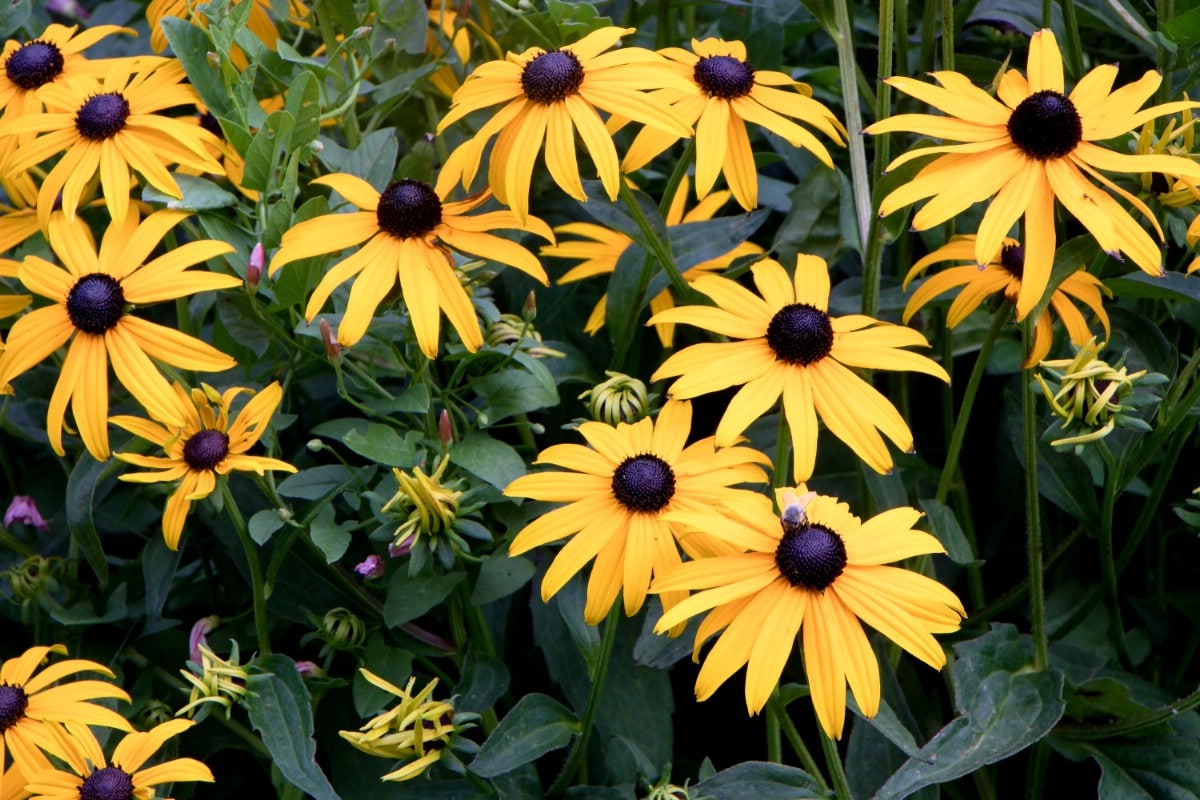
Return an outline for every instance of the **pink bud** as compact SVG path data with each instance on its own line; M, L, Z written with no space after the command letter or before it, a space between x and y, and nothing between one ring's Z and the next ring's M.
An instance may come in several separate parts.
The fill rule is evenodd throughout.
M409 554L416 539L416 534L410 534L398 543L393 543L389 545L388 552L391 558L403 557Z
M373 554L368 556L365 560L355 566L354 571L364 578L375 579L382 577L385 572L385 565L383 561L379 556Z
M263 244L260 242L253 247L247 266L246 279L247 284L252 288L257 288L260 282L265 261Z
M453 442L453 431L450 416L447 410L443 409L440 413L438 421L438 434L439 440L444 447L449 447Z
M90 13L75 0L46 0L45 9L50 12L85 22L90 19Z
M200 619L195 622L189 635L189 658L192 663L201 664L202 656L199 648L201 644L207 645L206 635L214 630L220 623L220 616L212 615Z
M337 340L329 323L326 319L321 318L319 322L319 328L322 340L324 344L327 355L330 359L336 361L340 359L343 347Z
M4 526L9 527L16 521L43 531L49 530L49 525L41 515L34 501L30 496L22 495L15 495L6 511L3 520Z
M311 661L297 661L295 665L297 672L304 677L322 677L323 671L318 665Z

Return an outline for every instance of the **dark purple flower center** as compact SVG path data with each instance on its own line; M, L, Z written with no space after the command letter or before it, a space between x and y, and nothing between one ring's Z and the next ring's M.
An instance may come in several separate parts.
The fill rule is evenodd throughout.
M847 562L846 550L841 536L823 525L807 522L794 527L785 525L784 532L775 553L775 562L781 574L794 586L819 591L824 590L841 574Z
M184 443L183 457L188 466L196 470L213 470L227 455L229 451L229 439L226 433L216 430L205 429L194 434Z
M1029 157L1038 160L1061 158L1071 153L1082 140L1082 124L1081 119L1072 101L1061 93L1049 90L1034 93L1023 100L1012 113L1006 126L1013 142Z
M102 273L92 273L79 279L69 292L66 301L66 308L69 319L77 330L93 334L103 334L115 326L124 313L125 301L124 293L118 281L110 276Z
M5 63L5 72L9 80L24 90L33 90L53 81L63 72L64 58L58 47L51 43L34 39L15 50Z
M1023 245L1003 245L1000 257L1001 266L1011 275L1020 281L1023 277L1024 257Z
M22 687L5 684L0 684L0 735L14 726L25 716L25 712L28 706L28 697Z
M104 767L93 772L85 779L79 789L80 800L132 800L134 787L131 776L124 771L116 767Z
M746 95L752 90L754 83L754 69L747 63L734 57L722 55L701 58L694 67L693 77L697 84L711 96L726 99L732 99Z
M551 50L534 58L523 68L520 80L523 91L530 100L545 105L561 101L577 92L584 78L584 71L577 57L569 51Z
M76 114L75 123L77 130L84 138L95 141L101 141L111 138L123 129L130 114L130 106L125 97L119 93L111 92L91 96Z
M436 193L425 183L410 178L391 183L381 194L376 212L379 227L384 231L400 239L423 237L431 232L442 220L442 204Z
M769 345L775 353L777 359L789 364L808 365L824 359L832 350L834 335L829 315L825 312L807 304L790 304L779 310L769 323L766 336Z
M667 505L675 493L675 475L670 466L657 456L646 454L625 459L614 472L611 485L614 497L630 511L641 512L657 512Z

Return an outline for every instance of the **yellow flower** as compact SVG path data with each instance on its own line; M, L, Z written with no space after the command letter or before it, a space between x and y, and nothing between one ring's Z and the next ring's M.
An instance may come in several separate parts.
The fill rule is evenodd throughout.
M364 180L347 174L332 174L315 179L312 183L330 187L360 210L345 214L332 214L301 222L286 232L270 266L271 274L290 262L363 244L360 249L328 270L309 300L305 316L311 322L336 287L357 275L337 336L343 346L355 345L365 333L375 311L398 281L421 349L431 359L437 356L442 309L469 351L477 351L484 341L471 300L455 273L450 248L512 266L548 285L548 278L536 257L522 246L487 232L503 228L529 231L551 241L554 235L546 224L534 216L521 222L507 209L469 215L490 197L486 191L458 202L444 202L450 187L436 190L419 181L409 179L393 182L380 193Z
M426 51L431 57L440 59L452 50L459 65L464 66L468 64L471 53L471 41L465 20L444 0L430 0L428 12L429 26L426 42ZM436 90L447 96L452 96L461 85L453 65L447 64L432 74L429 79ZM476 32L486 37L486 33L476 27ZM489 44L499 47L488 36Z
M974 236L961 236L916 261L905 278L903 286L907 289L911 281L922 274L933 264L946 261L967 261L968 265L951 267L926 280L911 296L903 312L903 321L906 325L918 310L936 297L951 289L963 287L949 308L946 327L954 328L979 307L987 297L1002 292L1006 301L1016 306L1024 271L1024 250L1016 240L1006 238L997 257L980 270L974 263ZM1103 305L1102 295L1111 298L1112 293L1100 280L1081 268L1062 282L1052 295L1049 308L1062 319L1071 341L1080 347L1093 336L1084 317L1071 301L1078 300L1096 313L1108 337L1110 328L1108 316ZM1048 313L1037 318L1032 349L1022 366L1027 369L1042 360L1048 353L1053 340L1052 314Z
M1200 162L1200 153L1195 152L1195 132L1197 120L1193 118L1191 108L1185 108L1178 123L1174 118L1167 121L1162 134L1155 138L1155 120L1149 120L1143 125L1137 141L1137 154L1142 155L1150 154L1179 156ZM1179 178L1173 181L1160 172L1144 172L1140 178L1143 191L1156 193L1160 202L1167 206L1180 207L1200 201L1200 188L1196 181ZM1186 92L1183 98L1188 99Z
M888 167L889 171L912 159L937 154L911 181L892 191L881 203L881 217L926 198L931 198L913 218L912 229L920 231L943 223L976 203L991 199L977 232L974 257L979 266L993 261L1011 227L1024 214L1025 275L1017 302L1017 318L1021 321L1041 299L1049 280L1055 248L1055 198L1094 236L1102 248L1116 259L1125 252L1144 272L1161 276L1161 249L1109 192L1117 193L1147 217L1162 240L1164 234L1144 202L1106 178L1101 171L1130 173L1155 172L1200 181L1200 165L1176 156L1122 154L1097 143L1129 133L1148 120L1196 106L1189 102L1168 103L1138 111L1160 86L1162 74L1154 71L1115 91L1110 91L1118 72L1116 63L1094 67L1066 96L1061 55L1052 31L1035 32L1029 48L1028 79L1015 70L1006 71L998 86L998 100L956 72L933 72L941 88L907 77L888 78L887 84L951 115L902 114L874 123L866 132L876 134L904 131L963 143L919 148L897 158Z
M721 633L697 675L696 698L705 700L736 671L746 664L745 700L750 714L760 711L779 680L799 635L811 696L821 726L830 738L840 738L843 729L847 683L865 717L875 716L880 702L880 678L877 660L859 620L866 623L936 670L945 665L945 653L932 634L956 632L966 612L956 595L934 580L904 569L885 565L917 555L946 552L932 535L911 528L922 514L908 507L892 509L863 522L836 498L808 492L803 487L781 491L782 517L773 515L769 499L759 496L747 515L726 517L690 512L671 515L683 529L700 530L739 548L739 554L700 559L681 566L656 581L653 592L698 591L665 613L655 627L660 632L708 611L696 634L694 659L707 639Z
M643 91L671 85L686 89L686 84L661 56L637 46L610 50L622 37L634 32L633 28L605 27L592 32L576 43L549 51L536 47L508 55L505 61L490 61L476 68L453 97L451 109L438 125L438 134L473 111L504 103L473 137L454 150L443 167L437 183L438 195L445 196L459 179L466 188L472 183L488 141L499 134L490 157L487 182L498 199L524 220L527 215L530 181L537 154L545 142L546 164L552 178L569 196L586 201L579 173L574 132L578 132L598 171L599 177L610 199L618 197L620 172L615 146L597 109L673 132L677 136L692 136L692 128L662 101L649 96Z
M98 460L108 459L108 363L110 356L116 377L154 417L181 425L183 419L172 403L172 389L151 358L182 369L216 372L235 366L236 361L198 339L127 313L127 304L144 305L242 284L238 277L207 272L187 272L188 267L233 250L227 243L205 240L187 243L151 260L146 260L165 234L189 214L163 209L139 224L136 213L108 226L98 251L86 226L73 225L57 215L51 222L48 241L64 267L31 255L23 261L17 276L30 291L55 302L24 315L13 326L0 360L0 387L32 367L71 340L47 413L47 430L53 450L63 456L62 427L68 401L80 434L89 452Z
M559 444L542 451L535 463L561 466L573 472L551 471L520 476L504 490L508 496L568 504L546 513L523 528L508 548L513 556L560 539L569 539L551 563L540 588L546 602L591 560L595 559L587 590L585 621L596 625L606 616L622 589L626 615L632 616L642 607L651 578L680 564L679 546L693 556L709 552L712 543L704 536L681 537L667 518L668 511L690 510L713 516L714 507L747 504L755 493L730 487L736 483L766 481L761 464L769 464L769 458L751 448L738 446L716 449L711 436L684 447L691 429L692 411L690 402L668 402L655 420L645 418L633 424L582 423L578 429L590 446ZM662 595L664 608L672 607L686 596L686 591Z
M146 17L151 33L151 46L155 52L162 52L168 43L160 22L165 16L185 19L206 28L210 19L198 9L205 4L196 0L151 0L146 10ZM246 27L252 33L269 49L276 50L279 36L272 14L272 0L253 0ZM288 4L291 21L298 23L310 13L309 8L299 0L289 0ZM232 62L240 70L246 69L248 62L245 53L236 45L229 54ZM230 7L237 5L242 0L231 0Z
M668 389L669 397L687 399L744 383L731 401L715 431L717 447L733 443L752 422L773 407L781 396L794 448L794 475L797 482L810 478L815 465L818 414L830 430L877 472L888 472L894 464L880 431L904 451L912 450L913 440L908 426L888 399L848 368L922 372L948 382L948 374L933 360L901 348L929 344L920 332L857 314L834 318L827 313L831 279L823 258L800 254L793 279L778 262L766 258L751 268L760 297L727 278L711 275L698 278L692 286L719 306L684 306L656 314L649 322L684 322L739 341L695 344L671 356L652 376L653 381L681 375Z
M24 42L8 40L0 53L0 106L3 110L0 122L43 112L44 106L39 90L49 84L76 84L89 87L102 78L114 63L113 59L88 60L82 52L107 36L117 33L136 35L132 29L109 25L96 26L77 33L79 27L50 24L37 39ZM8 158L19 141L18 137L0 136L0 168L5 167Z
M95 672L110 678L115 677L109 669L93 661L74 659L60 661L37 671L50 653L66 656L67 650L63 645L30 647L21 655L0 663L0 762L4 761L6 749L18 775L22 773L28 778L36 771L51 766L41 749L59 758L68 757L49 734L48 723L67 723L78 726L95 725L129 731L132 727L121 715L90 701L113 698L129 702L129 694L107 681L91 680L74 681L54 686L60 679L83 672ZM6 783L12 779L11 771L6 777Z
M382 513L392 513L405 518L392 535L395 546L406 544L410 547L415 546L422 536L434 538L451 533L456 520L463 492L455 489L454 484L446 485L442 483L446 469L450 461L449 456L443 456L438 461L431 475L426 475L418 465L409 473L393 467L393 472L399 488L381 509Z
M574 222L555 227L555 233L575 235L584 238L572 240L559 240L556 244L540 248L540 255L584 261L559 278L559 283L567 283L614 272L619 257L634 240L624 234L594 223ZM722 191L710 194L684 214L689 185L686 175L681 182L664 219L668 228L687 223L710 220L730 198L730 192ZM758 244L744 242L726 253L695 265L684 272L683 277L690 282L701 275L723 270L740 257L765 252ZM601 296L585 324L585 332L594 335L605 325L607 294ZM668 287L651 299L650 308L654 314L674 307L675 303ZM655 324L656 333L664 347L672 347L674 328L672 323Z
M173 720L160 724L146 732L127 733L114 749L111 763L105 756L94 734L84 725L71 725L66 729L56 725L51 728L56 746L66 766L60 769L46 769L31 775L28 788L33 794L33 800L76 800L96 798L130 800L151 800L156 794L153 787L163 784L191 781L213 782L214 778L206 765L192 758L177 758L161 762L149 767L143 767L168 740L190 728L194 723L189 720Z
M61 194L61 208L72 219L90 181L98 173L106 204L114 223L124 221L130 205L129 174L130 167L162 193L181 199L182 192L166 167L172 163L200 171L223 174L221 166L208 152L221 142L205 129L180 119L155 113L165 109L199 102L194 89L185 82L185 70L176 59L127 60L107 71L102 83L51 84L38 91L47 109L44 113L26 115L0 123L0 136L40 133L40 137L20 143L6 166L9 174L29 169L56 155L63 154L41 183L37 203L39 224L45 229Z
M405 688L401 689L364 668L359 671L369 683L397 697L400 703L371 719L357 731L339 731L340 736L361 751L370 755L405 762L397 769L381 777L382 781L404 781L418 776L440 759L442 751L459 731L466 728L465 720L457 719L451 702L430 700L438 682L435 678L418 693L413 693L416 677L410 677Z
M165 542L171 550L177 549L184 523L192 502L208 497L216 487L216 478L234 471L252 471L261 476L265 470L297 471L295 467L277 459L246 454L263 435L282 398L282 390L278 382L273 382L249 400L234 419L230 421L230 409L235 397L253 391L243 387L231 388L220 394L207 384L188 393L178 382L173 385L171 412L182 421L174 425L160 424L134 416L114 416L110 420L113 424L161 447L166 456L149 456L136 453L117 453L116 458L132 465L158 471L122 474L119 479L138 483L179 482L166 505L162 521Z
M221 659L204 643L197 644L201 659L201 664L188 664L194 671L180 670L180 674L192 687L188 703L177 712L174 716L194 715L196 709L207 703L214 703L225 708L228 720L233 705L243 700L247 693L246 682L249 676L246 668L239 664L239 651L234 641L229 659Z
M5 759L0 758L0 800L25 800L31 795L24 789L25 781L23 774L17 771L15 765L7 764Z
M828 150L811 132L791 120L799 120L819 130L839 145L844 145L845 129L831 110L811 97L811 88L781 72L755 69L748 62L744 43L711 38L700 41L692 39L692 52L679 48L666 48L658 52L672 61L685 82L683 89L669 87L654 93L657 98L666 100L685 122L695 126L696 168L696 193L702 200L711 190L718 175L723 173L735 199L746 210L757 208L757 173L745 123L754 123L781 136L795 147L807 150L828 167L834 167ZM679 135L656 128L644 128L635 139L620 166L628 173L641 168L679 139Z

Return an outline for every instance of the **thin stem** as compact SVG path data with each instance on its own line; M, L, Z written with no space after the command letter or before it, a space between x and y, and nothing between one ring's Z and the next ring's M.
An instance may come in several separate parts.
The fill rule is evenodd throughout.
M947 454L935 496L936 501L944 503L949 494L957 466L972 408L993 347L1001 330L1008 318L1009 308L1006 304L995 312L992 322L983 341L977 358L969 378L948 447Z
M1071 76L1077 79L1082 76L1084 68L1082 55L1083 51L1080 36L1074 0L1060 0L1064 15L1064 26L1066 34L1066 46L1067 66Z
M1048 662L1048 648L1046 624L1043 553L1038 482L1037 409L1031 385L1033 381L1031 369L1023 369L1021 373L1021 385L1025 470L1025 502L1027 518L1027 551L1030 588L1031 630L1034 647L1034 666L1036 670L1044 670ZM1027 358L1033 345L1034 329L1032 319L1027 317L1022 324L1023 350Z
M776 704L769 702L766 709L766 724L767 760L772 763L782 764L782 748L780 710Z
M229 489L227 479L218 479L224 507L244 550L248 566L253 599L254 618L258 649L261 656L270 655L271 651L267 620L265 583L256 545L250 536L244 519Z
M1050 747L1044 739L1035 746L1027 777L1025 797L1029 800L1040 800L1043 796L1043 789L1045 782L1045 773L1051 752Z
M1102 441L1097 443L1097 449L1105 465L1105 479L1103 499L1101 507L1100 544L1100 553L1105 595L1111 607L1110 626L1110 635L1116 644L1119 656L1126 665L1130 663L1121 612L1113 543L1113 519L1116 499L1120 492L1119 488L1122 482L1121 468L1105 443Z
M1200 706L1200 687L1192 693L1152 713L1121 723L1108 725L1102 724L1060 724L1055 727L1054 733L1076 741L1098 740L1132 736L1178 718L1182 715Z
M891 88L885 81L893 75L894 22L895 18L894 0L882 0L879 4L878 71L879 84L874 111L876 120L883 120L891 115ZM873 175L877 181L886 167L890 156L890 134L882 134L874 138L875 157Z
M942 70L953 71L955 67L954 43L955 25L953 0L942 0L941 5L942 58Z
M783 735L800 761L803 768L817 781L824 792L828 792L830 788L820 768L800 735L785 706L779 702L777 690L768 698L768 710L774 707L776 715L781 725Z
M842 82L843 106L846 116L854 204L860 239L860 247L865 250L869 239L872 214L869 174L863 138L861 134L863 127L857 83L849 77L856 75L857 65L854 49L852 24L847 0L834 0L836 31L831 32L837 48L840 74L847 77ZM878 283L878 269L873 276L864 274L864 309L867 302L866 297L868 292L878 293L877 285L872 291L872 280Z
M1053 0L1043 0L1042 5L1041 24L1042 28L1051 28L1052 16Z
M613 605L607 617L599 655L592 679L592 683L582 719L580 733L574 743L561 772L547 793L548 796L557 796L563 793L586 756L587 743L593 726L600 697L614 646L622 603L618 599Z
M775 461L773 476L773 487L778 488L788 484L788 478L791 444L790 428L788 427L785 411L781 407L779 414Z
M676 265L668 243L664 241L656 234L626 182L622 179L619 183L619 195L650 247L651 254L659 261L671 282L674 289L679 293L681 298L689 296L689 286Z
M838 800L852 800L852 795L836 743L821 729L819 734L826 763L830 776L835 795Z

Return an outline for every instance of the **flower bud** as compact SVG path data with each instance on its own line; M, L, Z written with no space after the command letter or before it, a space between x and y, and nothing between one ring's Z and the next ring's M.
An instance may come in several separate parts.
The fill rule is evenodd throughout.
M649 410L646 384L640 380L618 372L606 371L607 380L580 395L579 399L584 401L592 418L614 426L621 422L633 423L645 416Z
M192 627L189 637L189 658L193 663L200 664L202 659L200 646L207 645L206 634L216 629L219 625L221 620L219 616L211 615L196 621Z
M449 447L453 442L453 433L451 421L448 411L443 408L439 415L438 424L438 438L443 447Z
M8 579L14 599L22 603L36 600L54 584L54 569L52 560L34 553L19 564L15 564L0 575Z
M366 636L366 626L362 619L346 608L338 607L327 612L323 618L320 632L324 640L335 649L342 650L352 650L362 645Z
M319 322L319 329L322 341L329 359L336 362L340 360L343 348L341 344L338 342L330 324L325 318L321 318Z
M33 498L26 495L15 495L10 503L3 518L3 523L6 528L12 526L15 521L42 531L49 531L49 525L41 515Z
M319 678L324 676L324 671L318 665L311 661L299 661L295 663L296 671L304 678Z
M246 273L246 283L252 290L257 289L261 279L265 260L263 244L259 242L255 244L248 261Z
M532 289L528 294L522 306L522 316L526 321L531 322L537 317L537 306L535 293Z
M383 561L379 556L372 554L354 567L354 572L365 578L372 579L377 579L383 576L385 572L385 565Z

